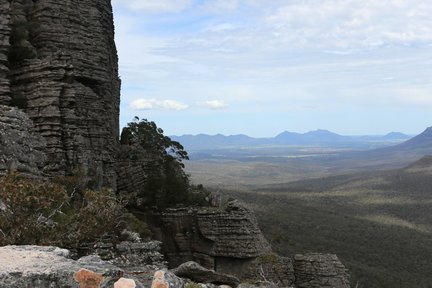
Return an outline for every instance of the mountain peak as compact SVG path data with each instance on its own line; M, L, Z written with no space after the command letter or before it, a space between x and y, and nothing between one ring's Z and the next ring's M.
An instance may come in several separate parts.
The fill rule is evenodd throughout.
M413 149L416 147L423 147L428 148L432 147L432 127L429 127L420 134L416 136L401 144L400 145L402 146L409 147Z
M427 128L426 129L422 134L431 135L432 135L432 126Z

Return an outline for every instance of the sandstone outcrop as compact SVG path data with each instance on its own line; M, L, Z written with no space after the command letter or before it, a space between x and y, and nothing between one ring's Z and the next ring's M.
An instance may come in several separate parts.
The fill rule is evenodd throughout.
M192 261L184 263L171 271L178 276L183 278L187 278L195 282L202 283L225 284L233 287L237 287L240 283L239 279L233 276L227 274L219 273L211 269L207 269L203 267L197 263Z
M156 238L162 242L162 251L167 258L172 268L188 261L195 261L207 268L223 273L228 273L236 276L240 275L246 265L257 257L271 251L269 244L260 231L257 221L252 211L244 207L237 201L231 201L225 209L213 208L204 208L200 209L190 208L168 209L162 212L156 212L137 215L151 225Z
M298 288L350 288L349 280L349 276L345 267L340 261L336 255L332 254L327 254L312 253L304 255L295 255L294 260L294 268L296 280L296 284Z
M110 0L75 0L65 1L43 0L36 1L24 0L1 1L0 8L0 104L15 105L24 110L34 124L34 131L45 139L45 151L48 162L43 171L48 175L69 174L77 170L94 179L96 188L104 185L116 189L115 157L119 132L118 121L119 113L120 81L118 76L117 55L114 40L113 16Z
M0 105L5 105L9 104L10 100L10 90L9 81L8 74L9 76L8 59L9 44L10 26L10 15L9 11L10 7L10 1L1 1L0 6Z
M155 272L154 277L151 288L183 288L184 286L184 280L178 277L173 273L169 271L164 270L160 270Z
M46 158L43 152L44 143L43 138L33 132L33 124L26 114L16 108L0 105L0 175L3 175L9 172L18 172L25 175L33 177L41 176L40 170L41 171L45 163Z
M153 175L157 176L158 171L154 171L156 166L157 168L159 159L157 157L150 155L140 155L140 159L131 159L131 154L128 145L121 145L116 169L118 181L117 182L117 193L120 195L134 195L136 199L137 203L130 203L139 206L140 204L138 195L145 195L145 190L148 183L148 179Z
M280 287L290 287L295 284L295 279L293 263L292 259L288 257L283 257L276 254L272 252L265 254L258 257L249 263L247 267L242 271L242 280L248 280L251 282L262 282L267 283L269 282ZM260 284L264 285L263 283Z
M98 280L100 285L94 287L113 287L113 283L124 275L124 271L102 260L96 256L83 257L77 261L70 259L68 250L55 247L27 246L6 246L0 248L0 286L13 288L30 287L38 288L53 287L86 287L80 286L79 282L90 284Z

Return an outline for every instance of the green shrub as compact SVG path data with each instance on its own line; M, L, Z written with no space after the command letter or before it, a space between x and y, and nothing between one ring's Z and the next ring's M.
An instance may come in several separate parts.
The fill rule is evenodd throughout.
M44 241L53 231L55 227L52 223L54 217L60 212L68 198L66 191L63 187L57 184L42 182L36 182L17 175L13 174L0 178L0 197L6 208L4 211L0 212L0 246L10 244L38 244Z
M186 204L193 206L209 206L210 196L210 191L206 190L203 185L199 184L200 185L191 185L189 189L188 199L188 203Z
M131 213L127 213L124 220L125 222L126 227L129 231L133 231L139 234L142 239L146 239L151 237L152 236L152 232L151 231L146 223L140 220L134 215Z
M72 184L76 179L65 178L64 184L59 184L59 180L52 182L43 182L25 178L16 174L0 177L0 198L7 209L0 212L0 245L20 245L24 244L45 245L54 245L67 248L78 248L83 244L89 244L97 242L103 237L109 237L114 242L126 226L125 202L118 199L108 190L95 191L91 190L84 190L79 186Z

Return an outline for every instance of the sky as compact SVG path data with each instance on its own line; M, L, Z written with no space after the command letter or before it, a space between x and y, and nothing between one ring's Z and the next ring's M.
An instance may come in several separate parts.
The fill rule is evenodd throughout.
M153 121L169 135L198 134L244 134L256 137L271 137L283 131L305 132L317 129L325 129L344 135L361 135L384 134L395 131L416 135L432 124L432 20L432 0L225 0L113 0L116 36L122 86L120 126L124 127L135 116Z

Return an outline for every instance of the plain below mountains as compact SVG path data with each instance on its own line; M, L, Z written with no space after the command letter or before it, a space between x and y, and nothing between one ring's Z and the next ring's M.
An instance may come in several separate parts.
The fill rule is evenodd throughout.
M322 146L326 147L341 146L353 146L358 147L365 146L370 147L375 145L379 147L380 145L385 146L402 142L412 137L399 132L392 132L385 135L349 136L340 135L327 130L318 129L318 130L302 133L298 133L285 131L274 137L266 138L255 138L240 134L227 136L221 134L213 135L202 134L194 135L171 136L172 139L179 142L189 151L196 151L214 149L222 149L245 148L272 146L285 146L289 145L300 146Z

